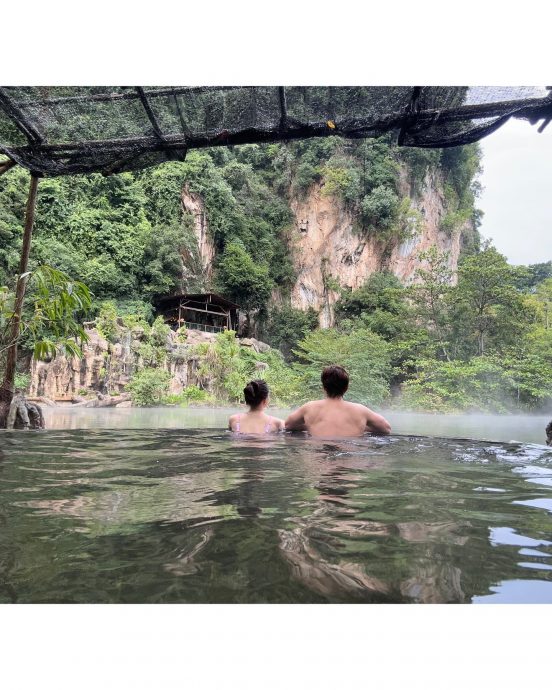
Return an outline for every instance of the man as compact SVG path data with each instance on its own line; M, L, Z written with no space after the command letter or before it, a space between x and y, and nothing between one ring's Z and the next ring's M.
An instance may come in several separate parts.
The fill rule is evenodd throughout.
M363 405L343 400L343 396L348 389L349 381L349 375L343 367L336 365L324 367L321 377L323 387L326 394L326 399L308 402L294 412L286 419L285 426L286 430L306 430L314 437L349 437L360 436L366 432L389 434L391 430L391 426L384 417L374 412Z

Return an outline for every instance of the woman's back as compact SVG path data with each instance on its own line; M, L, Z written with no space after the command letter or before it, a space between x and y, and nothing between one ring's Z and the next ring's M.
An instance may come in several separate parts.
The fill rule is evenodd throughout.
M236 433L251 434L260 434L275 433L284 429L284 422L263 412L248 412L232 415L229 420L229 426L230 430Z

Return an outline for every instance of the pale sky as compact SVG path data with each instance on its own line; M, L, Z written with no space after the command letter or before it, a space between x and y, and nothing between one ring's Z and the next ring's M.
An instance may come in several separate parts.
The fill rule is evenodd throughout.
M492 238L495 246L513 264L528 264L545 262L552 259L552 122L542 134L537 133L537 126L531 126L527 121L511 120L501 128L481 141L483 152L481 183L485 189L475 204L485 212L480 230L483 238Z

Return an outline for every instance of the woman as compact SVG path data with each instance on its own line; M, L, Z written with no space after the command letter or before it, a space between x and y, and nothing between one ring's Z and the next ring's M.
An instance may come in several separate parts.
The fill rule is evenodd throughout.
M268 415L264 412L269 403L269 390L265 381L261 380L252 380L244 389L245 403L249 406L249 411L245 413L232 415L229 419L229 429L235 433L260 434L275 433L284 430L284 424L283 420Z

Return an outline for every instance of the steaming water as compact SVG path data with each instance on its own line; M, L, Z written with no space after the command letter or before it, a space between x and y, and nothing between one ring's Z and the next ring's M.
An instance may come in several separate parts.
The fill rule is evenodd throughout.
M399 435L331 442L309 439L301 433L269 438L238 438L221 429L228 412L215 410L81 410L48 410L50 431L38 433L4 432L0 436L0 602L552 602L552 450L535 443L542 438L543 421L535 418L497 418L449 418L399 415L392 420ZM517 439L519 443L475 441L406 435L412 433L471 436L477 431L488 438Z
M160 429L169 428L211 428L222 429L226 427L228 416L239 410L216 408L106 408L88 409L68 407L44 408L47 429L150 428ZM389 419L396 433L471 438L487 440L513 441L544 443L546 426L552 416L522 415L441 415L402 413L384 411L385 416ZM272 414L284 418L290 410L271 410Z

